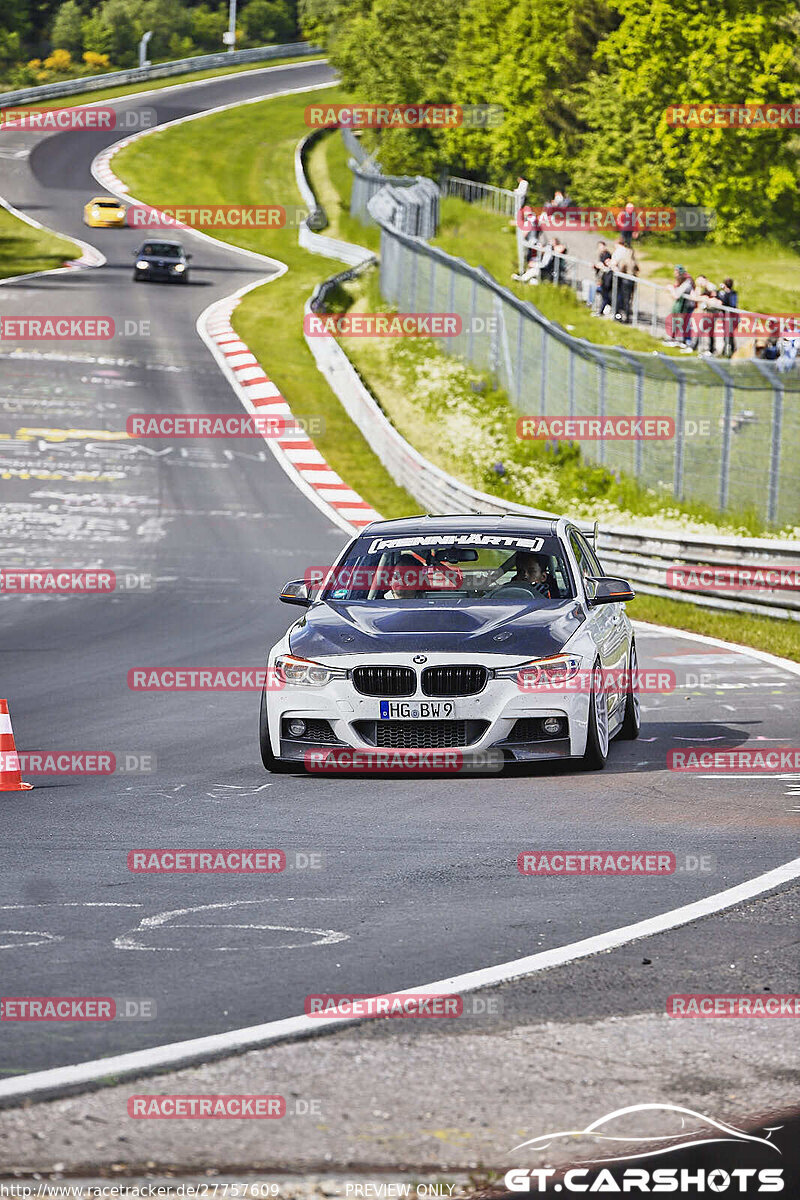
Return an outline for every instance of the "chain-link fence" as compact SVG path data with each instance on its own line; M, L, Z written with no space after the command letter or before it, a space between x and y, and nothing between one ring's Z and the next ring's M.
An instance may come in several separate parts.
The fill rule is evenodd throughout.
M723 510L753 510L763 520L780 525L800 518L800 475L794 461L800 428L800 371L784 373L757 359L731 364L707 358L678 358L591 345L548 321L531 303L519 299L496 282L490 274L381 222L381 294L404 312L456 313L462 318L459 336L440 339L441 348L490 373L522 414L587 417L624 416L673 418L676 436L667 440L581 441L584 457L612 470L629 472L644 484L683 500L701 502Z

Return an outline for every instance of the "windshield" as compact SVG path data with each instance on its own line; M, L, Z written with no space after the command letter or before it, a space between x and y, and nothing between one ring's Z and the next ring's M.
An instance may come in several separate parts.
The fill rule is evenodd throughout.
M148 243L143 246L141 253L146 256L158 256L168 258L180 258L182 255L182 249L176 245L161 243Z
M549 606L575 596L562 545L557 537L502 533L472 533L467 532L399 537L360 537L329 577L319 599L342 602L406 602L423 600L445 604L465 599Z
M119 202L111 200L99 200L92 202L98 207L103 207L116 208L120 207Z

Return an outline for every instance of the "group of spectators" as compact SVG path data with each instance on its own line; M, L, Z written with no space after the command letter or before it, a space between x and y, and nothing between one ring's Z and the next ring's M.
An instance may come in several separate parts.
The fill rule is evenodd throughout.
M593 314L597 316L611 316L618 321L630 324L636 282L634 277L639 275L639 266L633 245L631 231L622 231L619 236L613 250L609 250L607 243L601 239L597 245L597 256L593 266L597 283Z
M728 276L720 286L714 285L701 273L694 280L682 264L674 267L674 278L671 287L672 304L671 313L675 330L669 330L675 342L682 342L692 350L697 350L703 338L707 338L707 352L713 355L716 349L716 338L721 335L723 356L730 357L734 354L737 318L727 310L738 309L738 298L733 279ZM775 354L760 356L777 358L779 354L777 350Z

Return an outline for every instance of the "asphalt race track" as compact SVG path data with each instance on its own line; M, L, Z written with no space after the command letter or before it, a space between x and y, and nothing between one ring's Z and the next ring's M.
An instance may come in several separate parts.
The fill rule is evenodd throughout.
M791 779L682 776L665 769L668 749L684 746L790 745L797 739L799 677L754 657L671 634L639 631L639 665L674 669L677 691L645 698L644 729L638 743L615 743L604 774L563 767L501 777L367 778L268 776L258 760L258 692L151 694L129 690L128 671L143 666L263 668L265 652L294 615L275 598L282 583L336 553L345 536L297 490L261 441L125 443L115 439L130 412L240 412L239 403L194 328L207 305L266 273L250 259L190 235L193 279L188 288L132 285L133 230L86 230L82 205L101 190L90 175L90 161L120 133L64 133L44 137L23 132L4 135L29 156L2 160L2 193L10 203L52 229L87 240L107 257L106 266L0 286L1 315L112 315L117 323L150 321L150 331L104 343L2 342L0 566L102 566L155 584L108 596L0 597L1 696L8 697L19 751L113 751L119 764L148 761L155 769L100 777L38 777L34 791L2 794L0 938L5 996L102 996L155 1000L156 1017L108 1024L6 1023L2 1035L2 1073L13 1075L302 1014L308 992L375 993L411 987L562 945L652 916L750 879L797 855L797 786ZM141 847L267 847L320 856L318 865L267 877L134 875L127 870L127 851ZM530 848L672 850L684 866L706 855L704 867L657 879L531 879L518 874L517 854ZM329 67L318 63L215 80L113 104L118 111L155 107L159 123L245 98L330 80ZM700 925L693 946L696 991L704 991L704 929ZM620 992L619 1011L635 1010L637 1001Z

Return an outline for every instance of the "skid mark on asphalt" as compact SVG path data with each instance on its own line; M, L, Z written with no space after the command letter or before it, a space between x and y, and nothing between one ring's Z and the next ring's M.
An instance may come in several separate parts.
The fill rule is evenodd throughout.
M165 911L142 919L136 929L115 939L113 944L116 949L126 951L165 952L197 952L197 940L192 936L186 945L156 945L148 944L137 938L137 934L168 927L170 931L203 929L225 931L242 931L275 932L306 935L318 939L313 941L304 940L269 943L260 948L267 950L288 949L304 949L337 943L349 939L349 935L337 930L259 923L220 923L196 921L178 923L178 918L214 911L225 913L237 908L285 901L281 898L274 897L267 899L232 901ZM241 945L228 945L206 946L204 950L229 951L259 949L249 944L245 946Z

